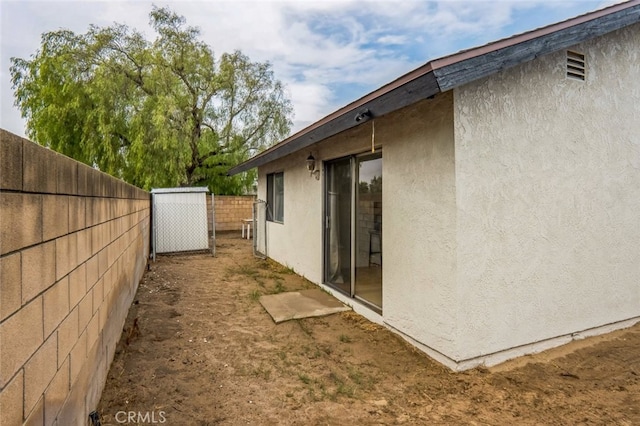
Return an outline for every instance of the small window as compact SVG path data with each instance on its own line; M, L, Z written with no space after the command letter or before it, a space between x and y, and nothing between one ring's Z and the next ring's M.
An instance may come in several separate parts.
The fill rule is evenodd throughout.
M568 78L580 80L585 82L586 76L586 66L585 55L574 51L567 51L567 59L566 68L567 66L566 74Z
M283 172L268 174L267 177L267 220L269 221L283 223L284 217L284 179Z

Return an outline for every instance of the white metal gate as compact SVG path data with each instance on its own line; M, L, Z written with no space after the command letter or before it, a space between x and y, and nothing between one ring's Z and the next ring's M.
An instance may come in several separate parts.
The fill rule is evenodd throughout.
M189 188L164 188L152 190L154 227L153 240L153 254L160 253L168 253L190 251L205 250L209 249L209 244L206 197L208 191L207 187L191 187Z
M267 246L266 223L266 210L267 206L265 201L261 200L256 200L253 204L253 228L254 232L253 239L253 243L254 255L258 257L265 258L267 257Z

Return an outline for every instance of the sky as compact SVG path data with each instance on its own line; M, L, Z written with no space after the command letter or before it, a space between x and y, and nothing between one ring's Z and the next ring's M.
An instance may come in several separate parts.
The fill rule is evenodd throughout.
M271 62L276 78L284 83L286 92L294 107L293 132L308 126L341 107L433 59L553 23L619 2L614 0L466 0L326 0L322 1L300 0L246 0L156 1L132 0L86 1L0 0L0 127L21 136L25 136L25 124L14 102L9 70L12 57L27 59L39 49L41 34L63 28L85 34L90 24L108 26L116 22L135 28L151 39L156 37L148 23L152 5L167 7L185 17L188 25L200 27L202 40L209 44L217 56L239 49L254 61Z

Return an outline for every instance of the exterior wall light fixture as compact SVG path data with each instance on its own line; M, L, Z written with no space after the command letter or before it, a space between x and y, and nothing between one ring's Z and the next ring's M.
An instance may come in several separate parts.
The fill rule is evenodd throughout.
M355 116L355 121L358 123L363 122L373 117L369 109L365 109L361 111Z
M309 171L311 176L315 176L316 180L320 180L320 170L316 170L316 161L314 156L310 153L306 160L307 166L308 171Z

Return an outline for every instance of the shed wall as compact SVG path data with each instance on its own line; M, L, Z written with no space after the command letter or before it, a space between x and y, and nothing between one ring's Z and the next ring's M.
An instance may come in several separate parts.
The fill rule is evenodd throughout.
M205 250L209 248L209 243L207 201L207 192L171 192L169 193L153 193L154 213L155 253L168 253L186 251Z

